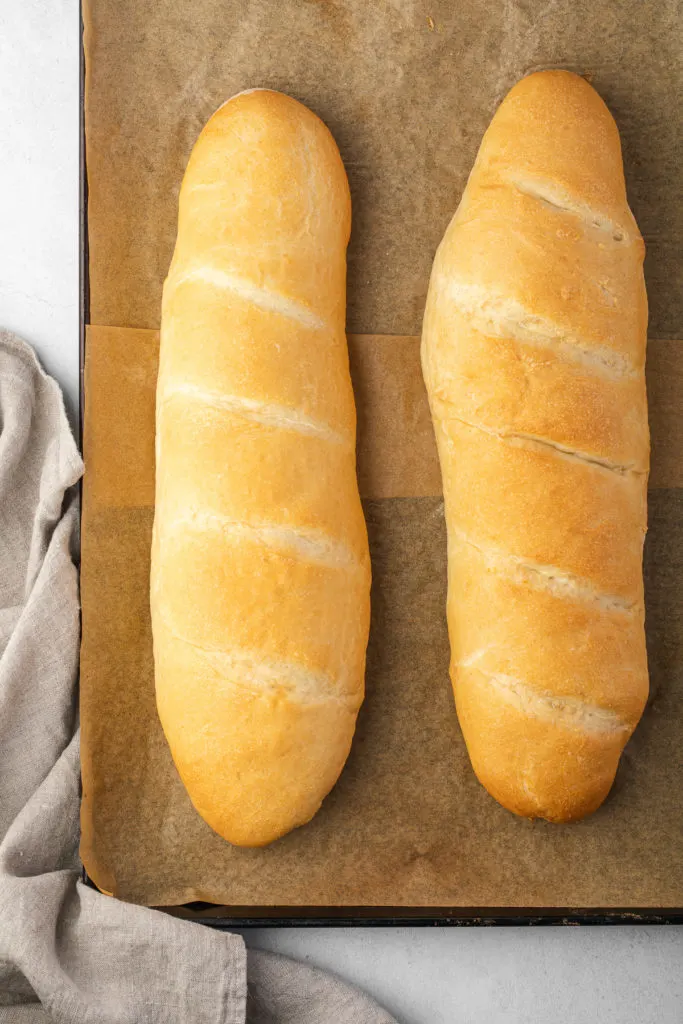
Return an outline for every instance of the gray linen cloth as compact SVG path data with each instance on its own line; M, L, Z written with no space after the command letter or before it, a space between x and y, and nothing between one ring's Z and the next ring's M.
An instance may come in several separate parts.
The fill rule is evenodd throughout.
M276 955L246 949L241 938L104 896L81 883L78 853L79 821L79 743L75 694L79 641L78 575L74 560L78 536L77 483L83 470L57 384L43 372L29 346L0 329L0 1024L30 1024L53 1021L63 1024L188 1024L324 1024L391 1024L393 1019L363 994L330 975Z

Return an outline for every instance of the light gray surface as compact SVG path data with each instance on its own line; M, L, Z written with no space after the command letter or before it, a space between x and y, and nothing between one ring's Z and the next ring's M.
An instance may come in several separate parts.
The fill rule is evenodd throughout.
M674 927L648 928L624 927L543 927L539 928L446 928L296 929L244 931L248 944L294 956L315 966L332 969L370 993L403 1024L597 1024L679 1024L683 1019L683 929Z
M72 422L77 405L78 351L79 83L78 0L0 0L0 144L3 156L0 166L0 218L2 245L0 256L0 321L5 328L16 331L35 347L46 369L64 386Z
M460 1021L514 1024L577 1024L597 1020L604 1024L676 1024L683 1019L683 928L628 928L602 929L357 929L260 931L247 933L247 942L307 959L361 985L406 1024L455 1024ZM59 379L75 409L78 384L78 71L77 0L0 0L0 142L4 155L0 167L0 221L3 241L10 235L11 244L0 246L0 322L26 336L36 347L47 368Z

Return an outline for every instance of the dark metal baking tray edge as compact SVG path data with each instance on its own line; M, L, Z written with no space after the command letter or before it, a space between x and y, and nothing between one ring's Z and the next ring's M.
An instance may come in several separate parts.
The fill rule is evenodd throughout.
M422 926L479 927L502 926L520 927L544 925L608 925L623 924L670 925L683 924L683 909L637 908L469 908L365 907L331 907L269 908L241 907L230 908L230 916L211 916L211 905L203 905L206 909L198 910L190 903L187 907L174 908L172 914L199 922L220 930L267 927L377 927Z

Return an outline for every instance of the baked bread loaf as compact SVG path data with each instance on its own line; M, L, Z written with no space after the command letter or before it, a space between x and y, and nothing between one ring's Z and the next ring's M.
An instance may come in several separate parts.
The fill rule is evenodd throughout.
M158 712L177 767L196 809L215 831L236 845L262 846L311 819L336 781L348 755L364 690L364 665L369 626L370 569L367 536L355 472L355 413L345 332L346 249L350 230L350 196L343 164L331 133L308 108L277 92L254 90L233 97L212 116L193 148L180 194L178 238L163 296L156 434L157 452L156 503L152 554L151 601Z
M435 257L424 322L422 360L441 461L448 537L448 621L451 646L451 675L459 719L475 773L502 806L520 815L567 822L595 811L609 792L622 751L644 709L648 691L642 573L649 449L644 370L647 306L642 267L645 248L627 203L617 127L604 103L584 79L563 71L547 71L524 78L507 95L486 133L461 202Z

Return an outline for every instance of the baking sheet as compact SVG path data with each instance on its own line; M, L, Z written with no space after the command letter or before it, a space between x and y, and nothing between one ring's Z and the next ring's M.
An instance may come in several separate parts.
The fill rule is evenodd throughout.
M682 330L680 148L673 117L683 76L678 43L682 18L678 4L492 3L232 2L200 0L194 3L89 0L84 7L91 320L87 343L82 577L83 599L82 697L83 857L90 875L105 890L141 903L172 904L199 899L236 906L463 907L683 907L683 609L679 582L683 565L681 415L683 356L679 341L652 342L648 370L654 449L646 566L648 633L653 701L623 760L612 797L596 816L573 827L524 822L502 810L481 789L469 768L451 701L445 621L445 532L436 465L416 355L418 332L433 252L455 206L495 103L519 76L539 66L566 66L589 75L615 113L622 133L630 198L647 243L651 338L675 337ZM353 191L354 225L349 262L349 330L374 336L351 340L351 358L359 412L359 472L374 561L373 624L368 659L367 694L349 764L316 820L263 851L234 850L212 833L192 809L170 759L154 710L147 590L153 466L154 333L112 328L157 328L160 291L175 233L177 191L189 150L205 119L228 95L255 84L279 88L300 98L325 118L341 147Z

